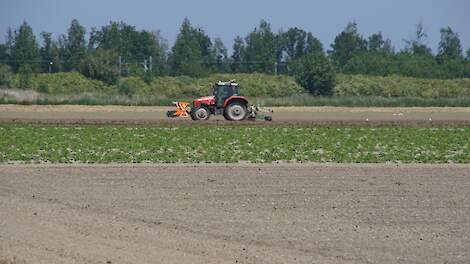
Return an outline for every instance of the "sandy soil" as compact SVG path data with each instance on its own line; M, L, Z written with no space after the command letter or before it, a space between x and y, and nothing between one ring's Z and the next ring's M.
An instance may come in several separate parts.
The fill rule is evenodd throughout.
M408 124L422 126L457 124L466 126L470 125L470 108L355 108L333 107L280 107L272 109L273 125L311 124L315 125L328 124L357 124L361 125L374 124ZM172 109L171 107L138 107L116 106L79 106L75 105L41 106L0 105L0 123L48 123L71 124L168 124L195 124L190 118L176 119L169 119L166 115L166 111ZM233 125L233 122L225 122L221 116L212 117L203 124ZM254 125L250 122L242 122L247 125Z
M350 165L320 164L294 165L285 164L267 165L239 165L4 165L0 166L0 259L16 257L29 263L470 263L470 165Z

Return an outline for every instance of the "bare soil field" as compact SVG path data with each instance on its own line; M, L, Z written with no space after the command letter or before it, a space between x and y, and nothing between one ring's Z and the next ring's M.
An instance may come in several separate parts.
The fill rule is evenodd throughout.
M399 165L277 164L255 165L249 164L163 165L0 165L0 260L16 258L27 263L470 263L470 165Z
M361 125L374 124L393 124L424 125L422 126L457 124L464 125L470 125L470 108L438 108L434 107L424 108L420 107L402 108L356 108L334 107L278 107L273 109L273 125L310 124L357 124ZM68 124L185 124L195 124L189 119L168 119L165 113L173 107L145 107L123 106L85 106L69 105L47 106L0 105L0 123L45 123ZM225 122L221 116L211 118L206 124L233 124L233 122ZM249 122L244 124L254 124Z

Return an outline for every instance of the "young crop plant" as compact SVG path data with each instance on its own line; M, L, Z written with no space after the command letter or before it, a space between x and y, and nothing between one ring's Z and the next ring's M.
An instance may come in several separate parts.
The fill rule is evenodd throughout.
M291 162L377 163L470 163L470 128L427 128L393 127L364 128L332 127L207 127L202 126L192 127L148 127L80 126L76 127L44 125L0 125L0 162L5 163L17 162L28 163L203 163L227 163L250 162L254 163Z

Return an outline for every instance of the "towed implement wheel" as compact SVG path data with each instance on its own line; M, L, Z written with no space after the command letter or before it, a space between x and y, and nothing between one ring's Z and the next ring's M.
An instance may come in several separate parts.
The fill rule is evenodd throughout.
M210 113L208 109L204 107L200 107L193 109L193 111L191 113L191 118L194 120L208 120L210 116Z
M178 111L173 110L171 111L167 111L167 117L171 117L170 118L172 117L176 117L176 112Z
M247 108L245 104L241 102L233 102L228 105L225 109L224 113L224 117L228 120L233 121L240 121L244 120L247 116L248 110L247 112Z

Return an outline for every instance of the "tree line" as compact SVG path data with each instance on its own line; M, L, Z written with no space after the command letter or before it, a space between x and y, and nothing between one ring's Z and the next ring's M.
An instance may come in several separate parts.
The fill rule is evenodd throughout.
M255 72L273 74L279 73L299 76L304 72L316 71L319 75L339 73L373 75L379 76L398 75L415 77L444 79L470 77L470 48L464 54L458 34L449 27L445 27L440 30L441 36L437 54L433 53L431 48L426 45L427 35L421 22L416 27L414 37L405 41L406 45L402 50L396 51L391 42L378 32L366 37L361 35L355 22L351 22L335 38L329 49L325 49L321 41L311 33L297 27L289 28L285 31L273 32L269 23L263 20L254 30L245 36L238 36L234 39L232 53L228 55L228 49L219 38L211 39L203 28L193 26L187 17L182 23L174 45L171 48L158 31L137 30L134 26L121 22L112 21L104 26L91 29L88 35L86 29L75 18L71 23L66 33L54 39L51 33L41 32L39 42L28 22L23 22L18 29L8 29L5 43L0 44L0 63L9 67L13 72L27 74L42 72L78 71L90 78L100 80L110 84L116 83L120 76L139 75L146 80L155 76L170 75L174 76L185 75L197 77L206 76L211 73L251 73Z

